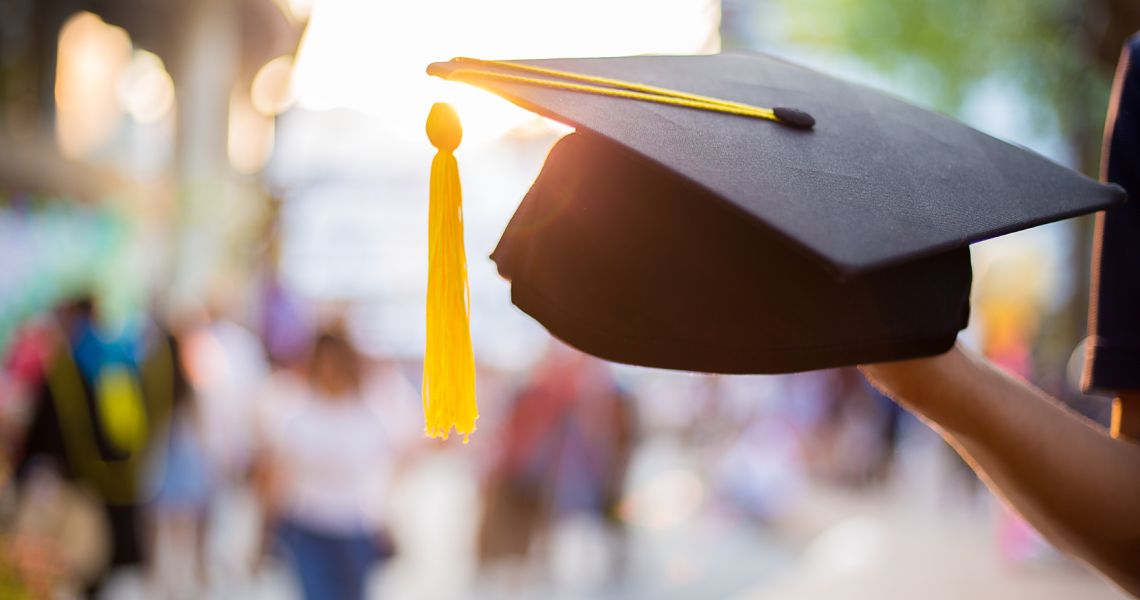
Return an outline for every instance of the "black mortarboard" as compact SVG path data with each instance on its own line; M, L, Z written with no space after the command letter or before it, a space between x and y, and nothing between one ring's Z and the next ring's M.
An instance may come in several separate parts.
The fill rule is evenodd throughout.
M568 343L599 357L637 365L726 373L774 373L916 357L944 352L967 322L971 276L968 247L972 242L1100 209L1124 201L1120 187L1100 184L1038 155L882 93L761 54L722 54L496 62L461 59L429 65L429 74L482 86L522 107L577 129L555 146L492 256L512 286L512 301ZM594 82L546 85L561 78L511 66L521 65L655 86L757 107L788 106L773 117L757 118L639 99L639 93L593 94Z

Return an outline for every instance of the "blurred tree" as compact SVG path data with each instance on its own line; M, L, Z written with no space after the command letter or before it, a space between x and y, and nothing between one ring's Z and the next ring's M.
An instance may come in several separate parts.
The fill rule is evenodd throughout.
M1081 170L1093 176L1098 172L1100 141L1112 74L1122 43L1129 33L1140 28L1140 3L1130 0L861 0L775 0L787 11L790 41L828 49L839 49L857 56L887 74L917 78L917 87L928 90L936 108L952 114L958 112L973 87L991 77L1016 85L1035 101L1026 105L1041 128L1057 124L1062 135L1071 145Z

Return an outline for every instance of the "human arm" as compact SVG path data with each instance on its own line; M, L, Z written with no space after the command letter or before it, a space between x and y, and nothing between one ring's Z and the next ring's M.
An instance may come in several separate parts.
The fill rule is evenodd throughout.
M1118 400L1120 419L1114 419L1121 435L1112 435L1034 387L1002 371L959 345L946 354L931 358L863 366L862 371L880 389L929 422L969 462L991 489L1003 497L1050 541L1106 574L1131 594L1140 595L1140 445L1126 437L1140 428L1140 394L1127 394Z

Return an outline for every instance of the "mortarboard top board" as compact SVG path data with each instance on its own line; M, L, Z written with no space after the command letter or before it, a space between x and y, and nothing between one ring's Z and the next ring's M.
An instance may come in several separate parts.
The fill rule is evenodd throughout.
M524 108L577 129L555 145L492 256L511 285L513 302L566 342L599 357L637 365L723 373L777 373L917 357L946 351L968 319L970 278L969 243L1112 206L1125 200L1120 187L1101 184L1028 151L886 94L758 53L707 55L503 61L455 60L429 65L428 74L483 87ZM763 118L639 99L633 94L609 95L555 83L562 79L534 67L592 78L608 78L758 107L792 107Z

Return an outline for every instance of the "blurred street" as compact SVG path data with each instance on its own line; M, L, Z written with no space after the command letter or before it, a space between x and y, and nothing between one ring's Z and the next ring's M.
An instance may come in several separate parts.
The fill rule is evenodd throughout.
M688 515L661 529L638 527L629 533L628 563L623 573L612 575L613 555L601 530L588 520L571 520L559 526L547 569L536 567L529 573L489 572L472 578L472 555L464 555L478 514L463 480L464 461L461 454L437 457L408 474L403 494L423 497L458 496L459 502L407 503L397 520L416 523L408 532L410 546L445 549L455 560L421 556L389 564L371 577L372 597L565 599L728 598L739 600L811 600L833 598L900 600L919 597L935 600L1016 598L1114 600L1128 597L1095 574L1033 540L1026 561L1015 564L1003 556L997 526L1001 506L984 490L977 496L945 494L945 482L956 475L942 447L921 440L897 477L885 488L868 494L816 483L804 488L790 511L776 524L741 524L715 510L706 499ZM195 597L299 598L292 580L279 564L271 564L250 577L222 558L227 548L248 547L248 513L256 509L250 498L234 496L219 504L213 568L218 572L210 589L195 591ZM675 475L685 461L666 448L649 443L639 461L656 465L656 476L646 473L645 487ZM154 597L145 576L134 570L118 574L107 596L129 600ZM432 570L429 580L415 577L417 570Z

